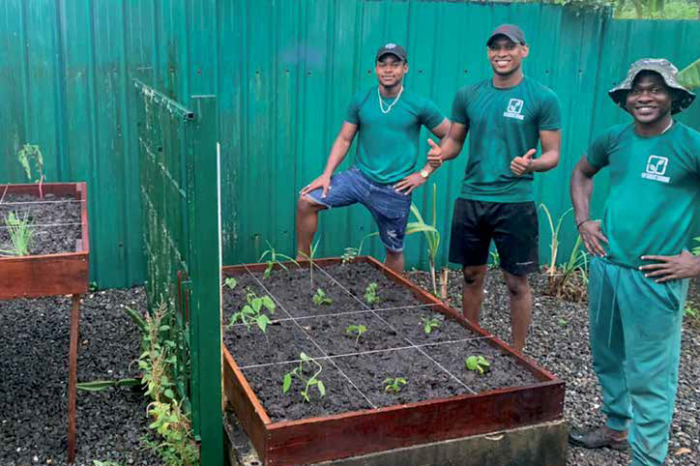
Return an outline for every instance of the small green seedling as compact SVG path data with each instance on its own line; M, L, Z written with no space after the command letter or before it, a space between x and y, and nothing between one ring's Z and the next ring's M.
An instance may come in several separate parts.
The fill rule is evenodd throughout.
M346 264L350 263L354 261L358 255L359 251L358 248L350 247L346 247L344 252L341 256L341 258L342 264Z
M691 318L695 321L700 323L700 310L699 310L695 308L690 305L687 305L684 310L684 314L687 318Z
M236 287L237 283L237 281L236 279L232 277L229 277L224 280L225 287L226 286L232 290Z
M360 324L358 325L349 325L346 329L346 335L351 336L356 336L356 344L359 344L359 340L360 338L367 330L366 326Z
M423 330L425 334L429 334L431 333L433 329L437 328L441 325L439 320L435 318L431 318L425 317L421 319L421 323L423 327Z
M377 303L381 300L377 295L377 291L378 285L374 281L367 286L364 296L367 303L371 305Z
M291 257L281 253L276 252L276 250L272 247L270 243L266 241L268 245L269 249L263 252L263 253L257 262L261 262L267 257L269 258L266 262L267 266L263 274L263 279L269 278L273 269L274 265L277 264L286 271L289 269L279 260L281 259L289 261L298 266L299 264Z
M287 393L290 389L294 378L296 378L304 385L304 389L300 391L301 396L306 402L310 402L310 392L311 388L316 387L321 397L325 397L325 387L323 383L318 377L322 371L323 367L318 362L311 358L303 352L301 352L299 365L290 372L284 375L283 382L283 393ZM304 369L312 371L315 365L317 369L311 377L307 377L304 373Z
M316 306L327 305L333 304L332 303L332 299L327 297L324 291L320 288L318 288L316 292L313 296L312 298L313 302Z
M33 161L36 168L38 178L33 181L38 183L39 197L43 200L43 182L45 177L43 171L43 156L39 146L30 144L24 144L22 148L17 154L18 160L24 170L27 177L31 182L33 179L31 162Z
M0 254L19 256L25 256L29 255L29 248L33 239L34 232L27 211L22 218L11 212L5 218L5 222L10 238L12 245L12 249L8 250L0 250Z
M263 308L268 310L272 315L276 311L276 306L273 300L268 296L258 297L255 293L251 292L247 294L247 303L242 310L233 314L230 321L228 328L230 328L240 320L246 327L249 331L254 322L264 334L268 325L272 323L268 316L262 313Z
M480 356L471 356L466 359L466 367L468 370L476 372L481 375L490 370L490 364L483 356L479 355Z
M314 285L313 278L313 274L314 260L320 240L315 243L315 244L311 245L309 254L308 255L302 252L298 252L303 256L309 261L310 281L312 289Z
M385 386L385 391L390 392L396 394L400 392L403 386L407 384L407 379L402 377L398 377L396 378L389 378L385 379L383 383Z

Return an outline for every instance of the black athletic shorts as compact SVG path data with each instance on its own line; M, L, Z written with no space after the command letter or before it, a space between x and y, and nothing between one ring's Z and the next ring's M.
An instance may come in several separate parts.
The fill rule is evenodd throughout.
M539 270L538 252L538 225L537 210L534 202L516 203L504 203L469 200L458 198L455 203L452 223L449 256L449 261L467 266L485 265L488 259L490 243L493 238L499 255L501 269L513 275L522 276Z

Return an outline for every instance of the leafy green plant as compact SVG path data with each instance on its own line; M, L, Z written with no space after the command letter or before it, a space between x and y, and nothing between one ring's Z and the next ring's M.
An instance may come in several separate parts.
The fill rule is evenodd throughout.
M6 250L0 250L0 254L19 256L25 256L29 255L29 248L33 240L34 232L27 211L21 219L14 212L10 212L5 218L5 222L10 238L12 249Z
M228 287L229 289L233 290L237 285L237 280L233 277L227 277L224 281L224 285Z
M679 72L678 80L686 89L692 90L700 88L700 58L689 65L685 68Z
M281 259L291 262L299 267L299 265L294 259L287 255L278 252L272 247L270 243L266 241L268 245L269 249L263 252L258 262L262 262L267 256L268 260L266 262L267 266L263 274L263 278L266 279L270 276L275 264L279 265L283 269L288 272L288 268L278 259Z
M320 288L318 288L316 292L313 296L312 298L313 302L316 306L327 305L333 304L332 303L332 299L327 297L324 291Z
M700 255L700 245L699 245L692 249L692 253L696 255ZM700 237L693 238L696 242L700 242Z
M363 237L358 247L357 248L353 247L346 247L343 254L341 256L341 260L342 264L347 264L353 262L361 253L365 240L370 237L378 235L378 232L374 232L368 234Z
M440 327L440 322L438 319L430 317L425 317L421 319L421 325L423 326L423 330L425 334L430 334L433 330L434 329Z
M431 207L432 216L432 220L430 224L426 223L416 205L412 204L410 209L417 221L408 223L406 230L406 235L422 232L426 240L427 245L428 259L432 282L433 294L438 297L436 277L436 260L440 242L440 234L436 227L436 200L437 196L435 183L433 183L433 191Z
M691 319L696 323L700 324L700 310L688 304L685 308L684 311L684 316L687 318Z
M377 294L378 285L374 281L367 286L365 292L364 297L367 303L371 305L378 303L380 299Z
M314 286L313 276L314 260L320 240L318 240L315 244L311 245L309 254L308 255L300 251L300 254L308 260L309 264L310 278L311 288L315 287Z
M356 336L356 344L359 344L359 340L362 335L367 331L367 329L365 325L360 324L358 325L349 325L346 329L346 335L351 336Z
M141 385L141 381L139 379L129 378L116 380L98 380L89 382L77 383L77 389L79 390L91 392L97 392L106 390L113 387L133 387Z
M249 292L246 297L247 302L241 310L233 314L229 323L228 328L230 328L239 321L245 325L249 331L253 324L256 324L260 330L265 334L267 326L272 323L267 315L263 313L263 309L267 309L272 315L276 311L276 306L273 300L268 296L259 297L253 292Z
M145 435L141 439L145 446L160 457L169 466L199 466L199 450L191 435L191 426L187 417L183 414L180 403L152 402L147 409L149 415L155 420L148 426L161 436L160 441L152 441Z
M481 375L490 370L490 364L483 356L480 355L476 356L471 356L466 359L466 368L470 371L476 372Z
M489 254L491 258L491 263L489 267L489 268L496 269L500 267L500 256L497 250L490 250Z
M38 177L38 178L33 181L38 183L39 195L42 200L43 198L43 183L44 179L43 166L43 156L39 146L30 144L24 144L17 155L20 164L24 170L27 178L32 182L32 162L34 163Z
M406 378L400 377L395 378L387 378L382 382L385 387L385 391L396 394L400 392L402 388L402 386L407 385L408 382Z
M578 236L575 244L570 254L568 261L557 268L555 274L548 274L548 289L547 294L560 298L572 301L580 302L587 300L588 280L588 254L583 248L583 242L581 236Z
M289 372L284 375L283 382L283 393L287 393L290 389L294 379L298 380L304 385L304 389L300 391L301 396L306 402L310 402L310 392L311 388L316 387L321 397L325 397L325 387L323 382L317 378L321 373L323 368L319 363L301 351L299 365ZM311 371L314 375L307 376Z

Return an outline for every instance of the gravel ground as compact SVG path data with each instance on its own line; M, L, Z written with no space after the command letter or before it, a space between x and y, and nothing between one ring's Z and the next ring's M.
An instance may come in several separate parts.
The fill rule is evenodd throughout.
M597 380L593 371L589 344L587 304L569 302L542 295L547 281L543 274L536 274L530 278L534 298L533 321L525 353L542 366L566 382L565 416L572 426L595 427L604 421L599 409L602 401ZM700 366L697 362L697 357L700 352L700 321L686 320L683 325L679 388L670 440L668 465L700 466L700 388L697 382L700 378ZM482 311L482 326L506 342L510 341L510 328L508 295L499 270L489 270L486 282L486 296ZM569 451L567 466L623 466L629 464L629 455L608 449L592 450L571 447ZM448 285L448 296L453 307L460 309L462 282L460 272L451 271ZM687 301L696 308L700 308L700 280L696 279L691 285ZM411 279L430 289L428 275L424 272L409 273Z
M70 298L59 298L0 301L0 466L66 465L67 421L67 395ZM141 287L128 290L113 290L86 295L81 308L78 371L78 382L136 377L136 365L129 365L139 355L139 334L137 328L120 308L123 304L141 310L145 308L145 295ZM140 437L147 432L146 402L140 393L125 389L111 389L100 393L78 392L77 405L78 448L76 466L93 466L93 460L111 460L123 465L160 465L159 461L140 447Z

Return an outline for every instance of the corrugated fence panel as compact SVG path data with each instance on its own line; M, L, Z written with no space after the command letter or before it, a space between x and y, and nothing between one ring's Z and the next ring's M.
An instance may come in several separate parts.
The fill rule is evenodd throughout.
M87 181L91 193L89 209L93 243L92 278L104 287L133 285L144 280L138 190L137 146L131 79L137 77L174 99L189 105L192 95L217 94L222 162L222 220L225 263L257 260L269 243L289 255L295 250L295 209L298 190L322 171L353 94L376 84L373 60L377 47L390 40L407 46L411 70L406 78L406 86L433 99L448 118L457 88L491 76L484 45L488 33L500 22L517 22L524 28L532 47L525 65L526 73L557 91L562 103L564 131L561 163L554 171L536 176L535 194L557 217L569 208L568 186L569 174L592 138L608 126L631 118L611 103L605 92L623 77L630 62L643 56L664 56L682 67L700 56L700 23L696 21L612 21L604 11L590 12L540 4L469 3L458 1L406 0L165 0L101 1L5 0L0 3L0 183L25 181L15 155L24 142L40 143L45 155L47 178L52 181ZM357 246L364 236L376 229L370 215L359 206L322 213L319 225L319 255L339 255L347 245ZM412 197L423 213L429 212L432 182L437 183L437 224L443 235L440 264L446 261L453 201L459 192L467 157L466 151L439 171ZM425 266L427 257L423 237L416 235L407 239L408 266ZM608 179L603 175L597 179L593 213L600 216ZM576 233L571 217L563 228L563 254L572 246ZM541 258L549 259L549 230L541 215ZM696 105L679 119L700 129L700 105ZM378 240L368 241L363 252L384 255ZM427 130L420 135L421 153L427 153ZM341 168L352 165L356 150L354 145Z

